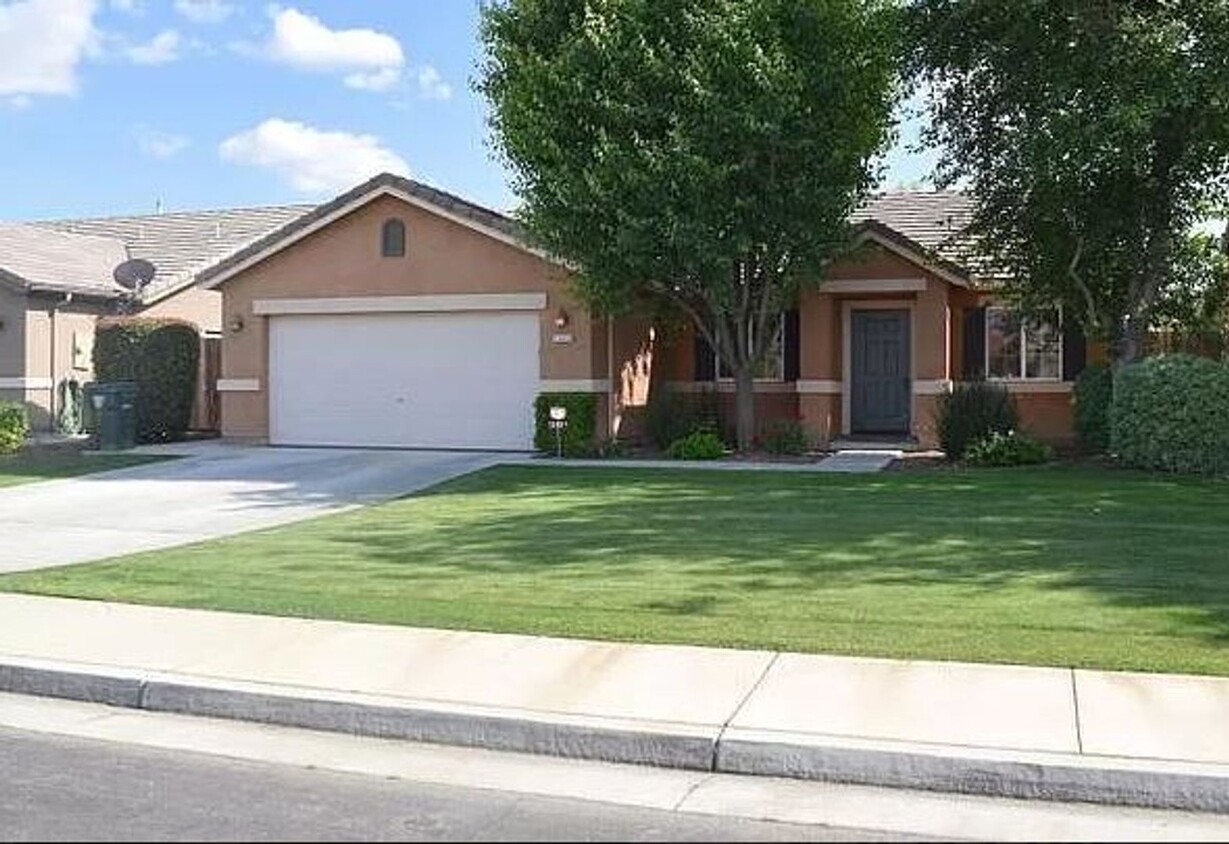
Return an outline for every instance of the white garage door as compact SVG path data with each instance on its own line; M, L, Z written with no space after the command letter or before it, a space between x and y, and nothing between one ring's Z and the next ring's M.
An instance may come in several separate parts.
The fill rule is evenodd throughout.
M279 316L270 319L270 441L277 445L508 449L532 448L532 403L539 386L539 317L534 313L463 313Z

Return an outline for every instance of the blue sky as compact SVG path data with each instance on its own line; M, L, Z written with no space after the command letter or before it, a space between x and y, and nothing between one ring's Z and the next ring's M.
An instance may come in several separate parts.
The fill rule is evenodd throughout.
M379 169L403 169L414 177L502 210L515 203L502 170L488 147L483 102L470 87L479 60L477 0L301 0L274 5L227 0L0 0L0 220L152 212L160 200L167 210L321 200ZM889 157L885 184L915 184L929 173L931 157L908 154L904 148L917 126L907 123L899 146Z

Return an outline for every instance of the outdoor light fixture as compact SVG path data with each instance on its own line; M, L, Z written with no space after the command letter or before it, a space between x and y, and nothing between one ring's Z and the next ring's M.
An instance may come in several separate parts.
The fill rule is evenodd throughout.
M242 331L245 325L243 316L239 314L234 314L230 319L228 325L229 330L233 333L238 333Z
M556 328L561 330L567 327L569 323L569 314L562 308L560 308L557 313L554 319L554 324Z

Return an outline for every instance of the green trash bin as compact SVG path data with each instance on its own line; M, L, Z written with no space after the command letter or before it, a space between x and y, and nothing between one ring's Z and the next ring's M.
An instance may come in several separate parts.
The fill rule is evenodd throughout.
M136 384L132 382L114 382L110 383L93 383L86 385L84 393L88 428L95 448L102 451L117 451L131 449L136 445Z

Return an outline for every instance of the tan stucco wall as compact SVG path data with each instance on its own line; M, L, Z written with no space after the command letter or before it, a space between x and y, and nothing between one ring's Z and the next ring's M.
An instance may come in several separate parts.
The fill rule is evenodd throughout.
M0 362L0 377L25 377L25 320L26 298L24 294L0 285Z
M55 384L72 379L83 384L92 379L92 354L95 326L99 316L110 311L109 304L79 300L64 304L59 299L31 297L26 315L25 347L26 361L26 376L32 378L51 378ZM27 390L27 400L31 405L33 425L38 429L45 430L51 428L52 389L38 388ZM54 336L55 344L53 361L52 338L52 312L53 308L55 324ZM81 355L74 355L74 347L81 349Z
M182 319L195 324L203 333L219 333L222 327L222 296L221 292L189 287L155 304L141 312L141 317Z
M238 316L245 324L240 332L224 330L222 378L259 380L260 392L222 394L223 433L229 437L267 438L268 417L267 319L253 314L253 301L262 299L503 293L547 293L547 306L541 313L541 370L543 379L606 379L605 333L566 290L566 273L543 259L437 215L385 195L223 283L222 324L227 327ZM380 227L385 220L396 215L407 223L407 255L403 258L383 258L380 254ZM553 322L562 307L570 322L561 333ZM552 341L555 333L571 334L572 341L561 345Z

